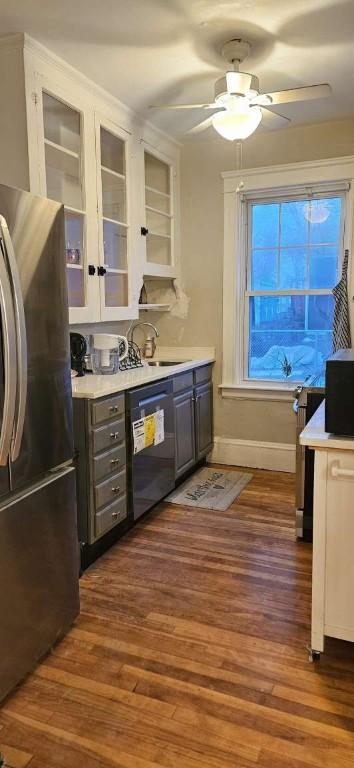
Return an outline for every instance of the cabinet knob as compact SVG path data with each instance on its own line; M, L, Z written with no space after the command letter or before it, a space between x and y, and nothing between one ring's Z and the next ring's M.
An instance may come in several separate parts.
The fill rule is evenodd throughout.
M119 438L119 433L117 432L113 432L115 433L110 433L110 438L113 440L118 440Z
M118 512L114 511L113 513L112 511L112 519L117 519L118 517Z
M147 236L148 234L149 229L144 226L142 226L141 229L141 235L143 236Z
M114 492L115 494L120 492L120 488L119 486L115 486L111 489L113 494Z
M117 405L113 405L109 407L109 411L112 412L117 413L118 411L118 407Z
M118 458L114 458L116 459L113 459L109 462L113 465L119 465L120 461Z

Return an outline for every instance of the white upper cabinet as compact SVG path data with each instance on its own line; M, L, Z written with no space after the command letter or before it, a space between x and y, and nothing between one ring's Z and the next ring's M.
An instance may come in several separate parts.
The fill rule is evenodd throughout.
M144 264L143 269L144 275L160 277L176 277L175 240L175 214L174 210L175 196L175 182L176 172L173 162L158 152L144 148L144 198L145 220L140 232L145 239Z
M177 172L179 151L175 142L145 123L120 102L26 35L15 35L0 39L0 88L7 108L0 123L0 183L21 187L65 204L65 257L67 269L70 323L74 324L133 319L138 318L138 301L144 275L169 278L177 276Z
M130 319L136 308L136 299L132 277L132 249L131 202L130 198L131 188L131 151L129 134L106 120L96 116L96 132L99 230L99 261L101 320Z
M89 164L85 131L89 122L89 118L83 105L69 103L67 94L57 86L54 93L50 91L50 84L38 75L36 83L39 147L41 151L41 191L49 198L65 204L65 254L67 269L68 291L71 322L88 322L92 316L99 320L98 289L93 283L89 271L89 255L95 259L89 234L88 222L96 218L96 204L93 194L90 199L88 182Z

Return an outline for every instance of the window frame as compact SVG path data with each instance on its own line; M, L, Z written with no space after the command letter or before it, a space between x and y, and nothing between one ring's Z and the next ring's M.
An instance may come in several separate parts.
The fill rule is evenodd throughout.
M245 294L252 294L247 285L247 276L250 266L249 231L247 209L250 202L270 202L277 199L308 198L311 194L329 196L337 194L344 197L342 212L344 217L343 232L343 250L351 247L353 238L354 184L354 156L319 161L299 163L223 173L224 189L224 254L223 277L223 356L221 389L223 397L233 397L251 399L292 400L296 382L254 379L248 378L247 371L249 320L248 314L249 300ZM350 259L348 286L351 296L353 292L353 272ZM313 289L316 294L328 293L328 289ZM286 295L297 293L294 289L283 291Z

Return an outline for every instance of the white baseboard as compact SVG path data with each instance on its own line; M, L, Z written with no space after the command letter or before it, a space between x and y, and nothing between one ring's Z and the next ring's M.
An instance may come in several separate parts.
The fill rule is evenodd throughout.
M288 472L295 473L295 467L296 447L292 444L261 442L254 441L220 437L216 436L214 439L214 446L212 451L209 455L208 460L212 462L231 465Z

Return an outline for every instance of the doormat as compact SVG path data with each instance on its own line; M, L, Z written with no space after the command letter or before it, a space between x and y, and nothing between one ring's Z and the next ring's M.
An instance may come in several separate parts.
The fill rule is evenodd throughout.
M239 495L252 478L251 474L227 470L228 471L215 470L208 468L203 468L198 471L165 499L165 501L176 504L219 511L225 511Z

